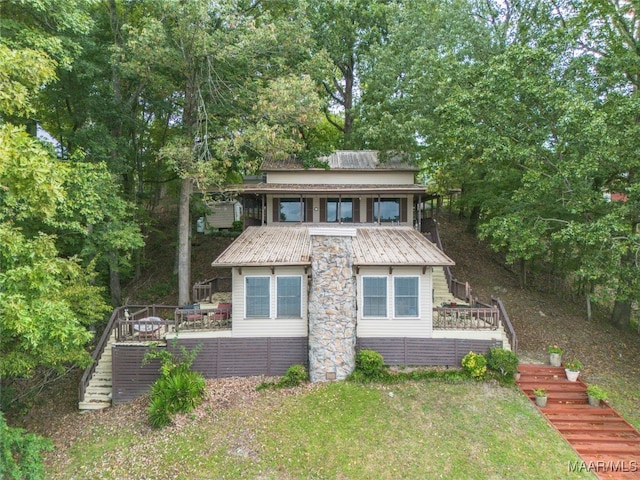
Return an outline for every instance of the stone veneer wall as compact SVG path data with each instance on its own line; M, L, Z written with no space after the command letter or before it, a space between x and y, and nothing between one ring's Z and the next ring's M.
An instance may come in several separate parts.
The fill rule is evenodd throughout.
M309 369L311 381L341 380L351 373L355 367L356 325L356 292L352 266L353 253L351 236L330 236L312 236L312 272L311 289L309 297Z

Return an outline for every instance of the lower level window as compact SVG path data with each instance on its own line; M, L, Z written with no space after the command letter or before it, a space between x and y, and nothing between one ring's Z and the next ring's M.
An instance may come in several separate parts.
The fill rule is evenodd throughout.
M270 277L245 277L245 299L246 317L263 317L268 318L270 315Z
M363 297L363 316L368 317L387 317L387 277L362 277Z
M419 280L418 277L394 277L394 313L396 317L418 317Z
M278 276L276 279L277 303L277 318L301 318L301 288L302 282L300 276Z

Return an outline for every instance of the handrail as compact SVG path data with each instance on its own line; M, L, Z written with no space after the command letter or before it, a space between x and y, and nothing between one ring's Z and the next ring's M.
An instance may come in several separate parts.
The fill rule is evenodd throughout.
M456 307L437 307L433 309L434 314L433 325L433 329L452 329L475 330L497 330L499 327L500 311L497 307L482 308L462 306Z
M128 305L116 307L112 313L110 318L92 354L92 362L85 370L79 384L79 401L83 402L85 397L86 389L93 375L110 337L114 329L117 325L117 320L121 319L121 313L126 309L142 309L147 312L151 309L152 315L155 316L157 309L176 309L176 306L167 306L166 305ZM139 312L139 311L131 315L133 319Z
M501 312L501 316L503 320L506 327L506 334L511 346L511 350L516 354L518 349L518 339L505 307L501 299L497 297L491 297L492 304L496 305Z
M430 229L430 234L435 243L439 250L444 251L443 245L438 231L437 224L434 222ZM453 292L453 279L451 270L449 266L443 266L443 268L448 287L450 292Z
M116 320L119 316L120 311L126 307L116 307L112 313L110 318L92 354L92 362L85 370L79 384L79 401L83 402L85 397L86 389L94 373L98 363L98 361L102 354L110 336Z
M225 277L215 277L204 280L197 283L193 285L192 290L192 300L196 303L201 301L205 299L209 299L213 293L219 291L219 285L220 281L230 281L231 277L227 276Z

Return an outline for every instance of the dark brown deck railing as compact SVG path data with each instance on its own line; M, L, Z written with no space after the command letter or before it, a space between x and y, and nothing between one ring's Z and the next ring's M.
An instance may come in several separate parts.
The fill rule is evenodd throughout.
M213 293L223 291L231 291L231 277L214 277L194 284L192 291L192 299L194 303L210 300Z
M499 328L500 313L498 308L482 308L466 306L458 307L438 307L433 309L433 329L440 329L484 330L495 330Z
M518 339L505 307L501 299L496 297L492 297L491 300L493 305L495 305L500 311L501 317L506 331L506 335L509 340L511 347L511 349L516 355L518 350Z
M232 316L232 309L231 304L227 304L221 308L203 309L191 309L179 308L174 311L174 322L178 331L201 330L230 330L232 326L231 320Z

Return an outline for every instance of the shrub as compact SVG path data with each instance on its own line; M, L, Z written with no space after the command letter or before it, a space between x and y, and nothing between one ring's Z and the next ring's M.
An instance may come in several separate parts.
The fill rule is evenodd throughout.
M503 376L513 376L517 371L519 361L515 354L511 351L495 347L497 348L490 348L489 352L486 356L487 367L492 370L498 372Z
M374 350L360 350L356 356L356 371L360 372L364 377L373 379L383 377L385 372L384 359L381 354L380 354Z
M206 385L204 377L199 373L191 370L191 366L201 347L201 345L189 352L182 346L180 357L167 350L153 350L146 355L143 362L147 362L152 358L161 358L161 377L152 385L148 410L150 425L156 428L164 427L171 423L172 416L177 413L189 413L199 405L204 397Z
M53 450L53 446L50 440L32 433L26 433L23 429L10 427L7 424L1 411L0 414L0 478L7 479L15 479L38 480L45 479L45 470L41 452Z
M300 364L296 364L289 367L286 372L283 378L279 382L280 386L285 387L293 387L298 386L309 379L308 373L304 365Z
M475 353L471 351L462 358L462 366L465 372L473 378L476 379L482 379L486 373L487 367L487 361L484 355Z
M243 229L243 221L239 220L235 220L237 221L233 221L232 226L232 231L237 232L241 232Z

